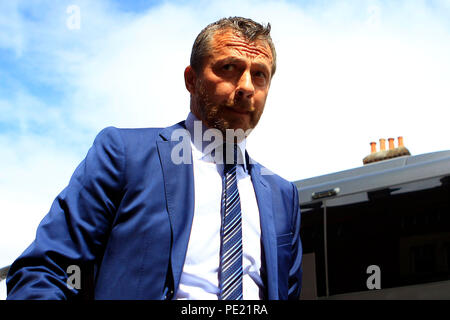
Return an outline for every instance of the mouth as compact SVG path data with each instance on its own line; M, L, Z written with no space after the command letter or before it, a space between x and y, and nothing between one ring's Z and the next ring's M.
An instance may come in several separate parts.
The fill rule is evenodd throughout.
M231 108L227 109L233 113L241 115L249 115L250 113L250 111L246 110L237 109Z

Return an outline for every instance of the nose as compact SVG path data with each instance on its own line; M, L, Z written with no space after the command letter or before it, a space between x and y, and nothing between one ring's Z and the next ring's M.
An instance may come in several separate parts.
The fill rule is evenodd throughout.
M238 82L236 93L240 98L249 99L253 97L255 89L254 88L250 71L246 70L241 76Z

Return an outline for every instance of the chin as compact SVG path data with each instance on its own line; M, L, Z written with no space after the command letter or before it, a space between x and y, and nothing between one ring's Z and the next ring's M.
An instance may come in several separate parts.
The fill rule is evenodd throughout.
M225 129L240 130L238 129L245 131L251 128L251 126L248 122L244 121L237 120L229 121L225 121L227 120L223 121Z

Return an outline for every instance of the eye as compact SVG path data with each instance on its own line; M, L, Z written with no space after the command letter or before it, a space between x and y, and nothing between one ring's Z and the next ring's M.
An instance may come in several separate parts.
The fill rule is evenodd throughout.
M255 77L260 78L266 78L266 77L265 73L261 71L258 71L254 73Z
M236 67L232 64L225 64L222 68L223 70L228 71L233 71L235 68Z

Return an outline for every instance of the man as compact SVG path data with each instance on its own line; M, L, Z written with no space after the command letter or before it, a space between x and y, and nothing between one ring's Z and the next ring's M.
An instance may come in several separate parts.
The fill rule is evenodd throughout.
M76 170L69 184L55 200L48 214L39 225L35 241L12 265L7 282L9 299L62 299L85 298L108 299L298 299L301 287L301 266L300 215L297 190L294 185L273 174L251 159L245 150L246 137L257 124L262 114L272 78L276 68L276 53L269 34L271 25L265 27L249 19L228 17L209 25L198 36L193 47L190 64L184 72L186 87L191 96L190 111L187 120L168 128L130 129L106 128L99 134L84 160ZM187 144L172 138L180 132L189 138ZM204 143L212 140L218 143L212 148Z

